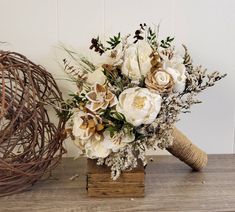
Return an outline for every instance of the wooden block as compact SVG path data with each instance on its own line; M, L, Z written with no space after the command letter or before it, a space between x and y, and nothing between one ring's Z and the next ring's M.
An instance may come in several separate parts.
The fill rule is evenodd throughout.
M143 197L145 192L145 173L143 165L139 160L138 167L130 171L122 172L121 176L115 181L111 179L111 172L109 167L105 166L100 166L96 165L96 160L87 159L87 193L89 197Z

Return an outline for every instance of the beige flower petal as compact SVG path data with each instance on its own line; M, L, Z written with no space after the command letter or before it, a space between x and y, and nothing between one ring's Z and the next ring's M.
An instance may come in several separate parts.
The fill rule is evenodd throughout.
M97 95L96 92L92 91L88 93L87 92L86 97L87 99L92 102L97 102L96 97L97 99Z
M118 100L116 96L114 96L114 97L110 102L109 106L111 107L115 106L118 102Z
M106 93L106 88L103 86L97 83L95 86L95 92L98 93Z
M88 128L91 128L95 127L96 124L94 120L92 119L90 120L88 120Z
M95 102L93 103L92 103L90 108L88 108L92 111L96 111L100 109L101 107L102 109L103 103L99 102Z
M114 94L109 91L107 91L106 98L107 101L111 101L114 97Z
M103 104L101 108L104 109L106 109L108 107L109 103L109 101L105 101L104 103L103 101Z
M105 127L101 124L97 124L96 129L98 131L102 131L104 128Z
M86 129L88 125L88 124L83 122L83 123L84 124L80 125L80 129Z
M96 130L95 126L94 128L88 128L88 134L89 136L93 135L96 131Z

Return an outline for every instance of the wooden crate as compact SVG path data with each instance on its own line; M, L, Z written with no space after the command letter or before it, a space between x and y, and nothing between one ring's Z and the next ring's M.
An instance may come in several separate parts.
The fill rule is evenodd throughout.
M88 196L93 197L143 197L145 193L145 173L143 165L140 162L138 167L131 171L127 171L123 172L119 178L115 182L111 178L111 173L109 168L105 166L100 166L96 165L96 160L87 159L87 192Z

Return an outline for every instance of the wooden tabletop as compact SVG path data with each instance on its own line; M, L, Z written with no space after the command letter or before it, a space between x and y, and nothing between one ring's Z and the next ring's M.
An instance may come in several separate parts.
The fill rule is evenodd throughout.
M146 171L146 197L142 198L89 198L86 194L86 159L83 158L75 160L68 158L63 159L62 164L55 170L51 179L41 181L35 185L31 191L7 197L0 198L0 212L18 211L27 212L40 211L57 212L61 211L65 212L94 211L165 211L235 211L235 155L210 155L208 166L201 172L193 172L184 164L172 156L152 156L153 161L148 164Z

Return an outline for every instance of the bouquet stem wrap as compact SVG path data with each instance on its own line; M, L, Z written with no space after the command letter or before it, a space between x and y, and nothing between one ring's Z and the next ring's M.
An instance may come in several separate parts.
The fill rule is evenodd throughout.
M174 140L173 145L167 148L167 150L173 155L178 158L189 166L194 170L199 171L205 167L208 161L207 154L192 143L181 131L176 128L175 127L173 132Z

